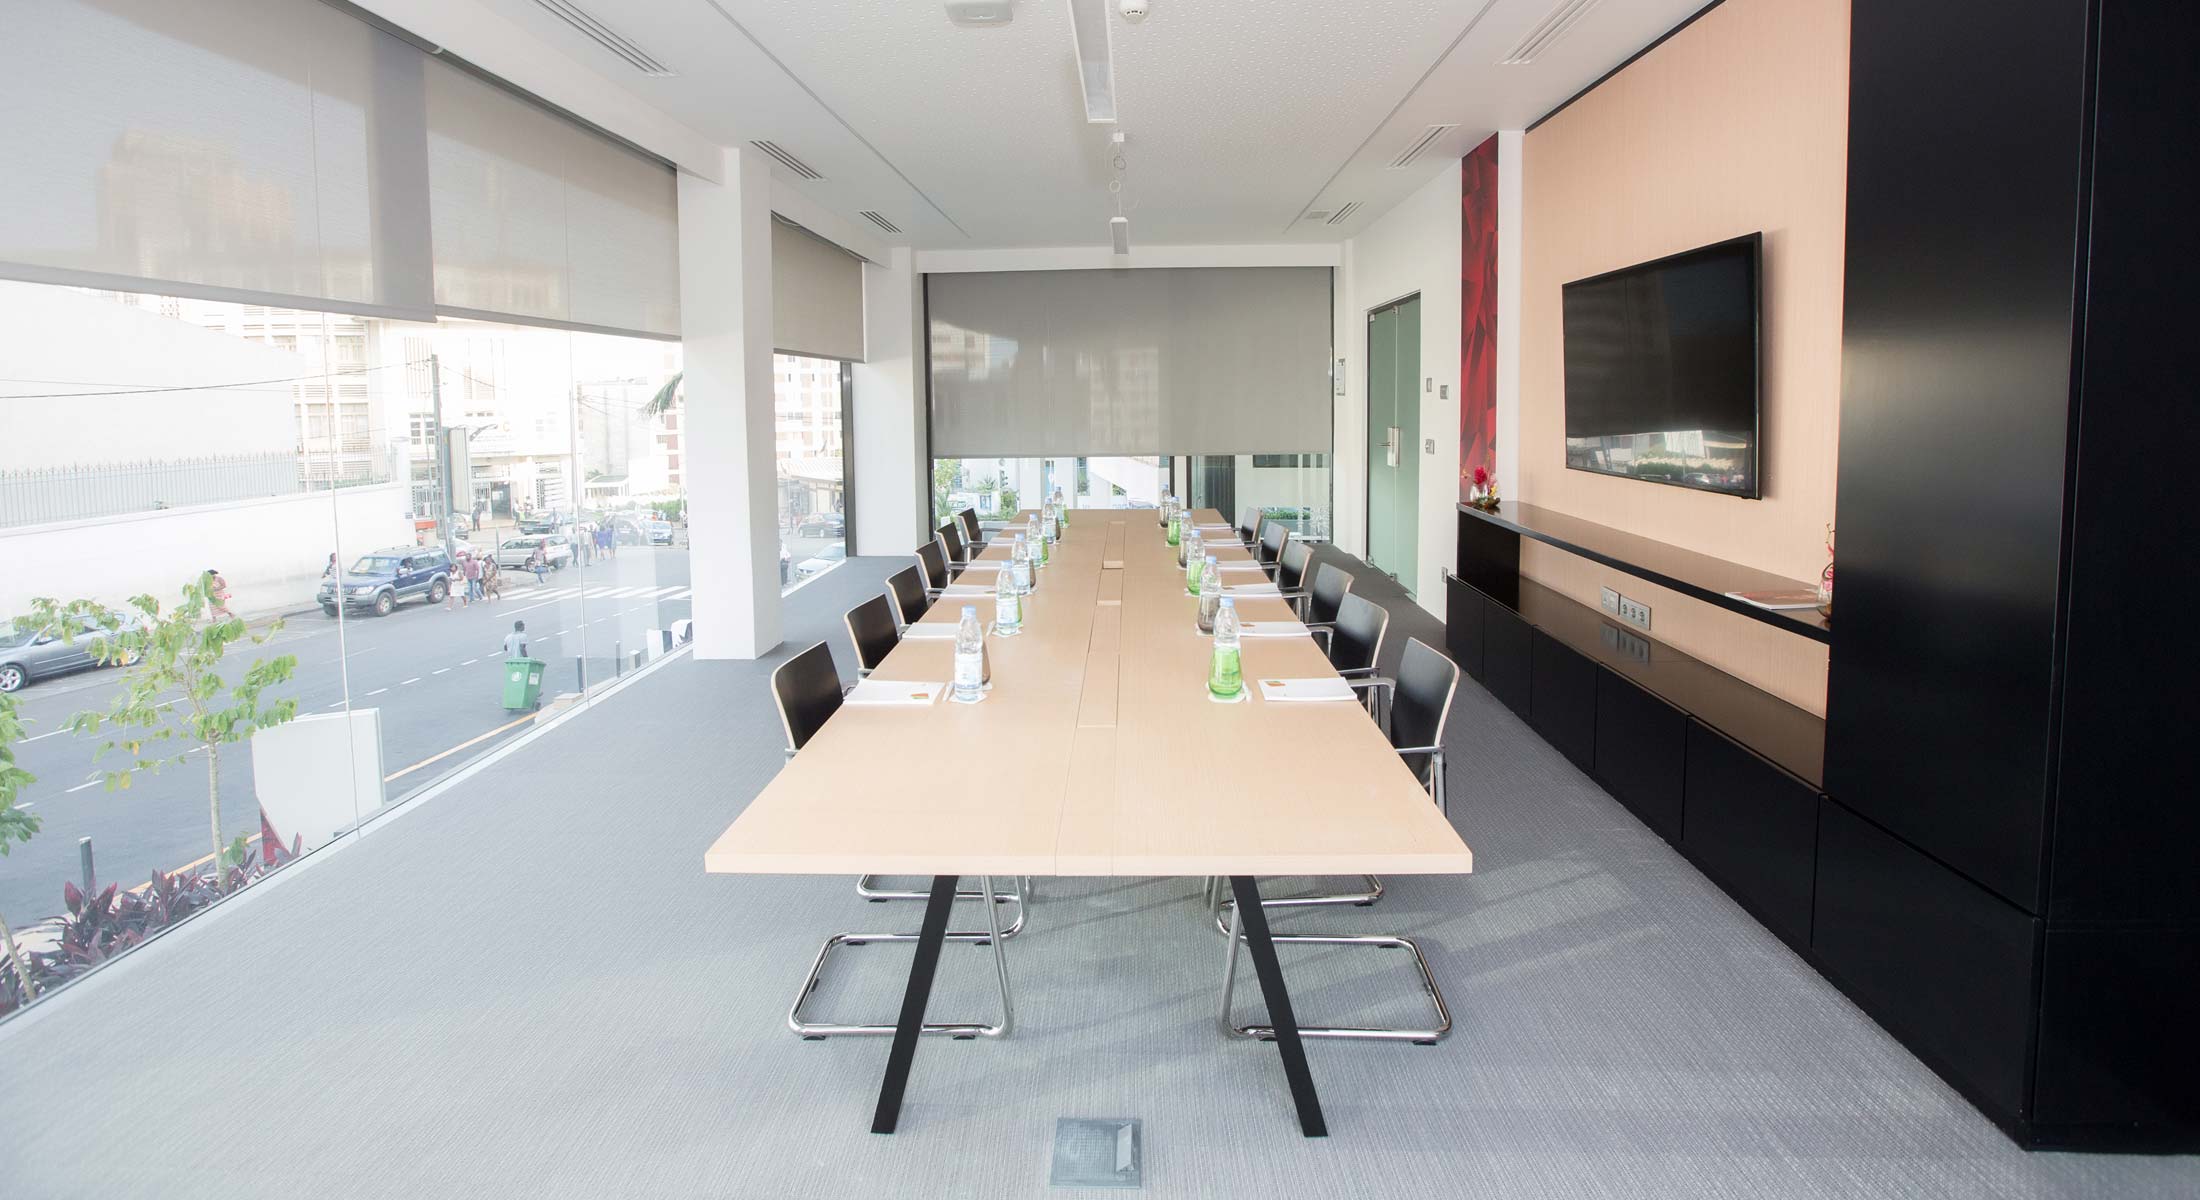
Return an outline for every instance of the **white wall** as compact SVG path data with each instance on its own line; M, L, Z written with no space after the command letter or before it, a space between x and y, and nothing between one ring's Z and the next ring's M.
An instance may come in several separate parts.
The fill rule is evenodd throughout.
M928 465L923 463L924 446L920 408L924 399L920 283L907 248L888 250L882 262L866 263L863 269L866 361L853 365L853 530L857 553L869 555L905 554L922 540L927 525Z
M183 586L207 568L219 569L233 590L232 608L241 615L293 612L311 607L329 552L338 552L347 563L370 550L414 544L407 483L391 484L42 525L0 528L0 618L24 613L32 596L92 600L120 608L133 594L149 593L170 604Z
M1441 618L1444 607L1443 575L1455 558L1461 329L1461 167L1454 159L1441 172L1345 245L1337 295L1335 355L1345 359L1346 394L1336 401L1334 493L1336 498L1335 540L1347 552L1365 554L1367 311L1417 293L1421 298L1421 376L1438 386L1422 392L1421 438L1435 440L1434 453L1421 455L1417 567L1413 588L1420 605ZM1500 462L1509 457L1500 443Z
M262 346L70 288L0 281L0 380L90 380L70 386L6 383L0 389L11 394L97 391L288 379L320 372L323 368L299 354ZM294 454L300 441L292 389L287 383L269 386L52 399L0 398L0 469L180 459L218 455Z

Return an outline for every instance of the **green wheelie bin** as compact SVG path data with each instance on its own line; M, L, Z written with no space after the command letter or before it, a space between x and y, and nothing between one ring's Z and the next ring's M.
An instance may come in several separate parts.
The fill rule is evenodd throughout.
M511 658L504 661L505 673L503 696L503 708L509 711L531 710L538 707L546 666L544 661L531 658Z

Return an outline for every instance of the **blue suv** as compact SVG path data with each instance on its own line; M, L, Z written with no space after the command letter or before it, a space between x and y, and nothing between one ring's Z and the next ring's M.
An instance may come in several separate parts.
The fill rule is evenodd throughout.
M423 595L431 605L442 602L448 593L453 563L440 547L398 547L373 552L358 559L344 575L342 604L347 610L369 610L376 616L387 616L402 599ZM332 617L338 614L337 579L324 577L317 596L324 613Z

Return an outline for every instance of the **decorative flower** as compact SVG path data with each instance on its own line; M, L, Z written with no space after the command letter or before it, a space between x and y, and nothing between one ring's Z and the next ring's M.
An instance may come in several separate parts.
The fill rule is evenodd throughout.
M1487 487L1489 482L1489 473L1485 467L1477 466L1473 472L1473 481L1476 487Z

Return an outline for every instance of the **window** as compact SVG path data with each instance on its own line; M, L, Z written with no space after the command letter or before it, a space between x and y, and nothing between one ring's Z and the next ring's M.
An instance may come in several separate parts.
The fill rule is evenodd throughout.
M845 514L847 495L845 427L849 372L840 360L780 354L775 355L775 442L782 587L788 590L829 570L847 557Z

